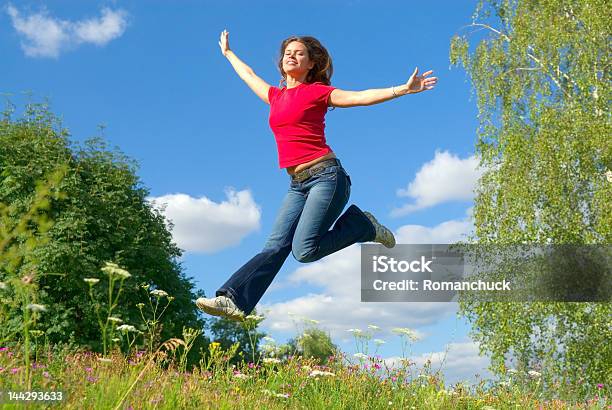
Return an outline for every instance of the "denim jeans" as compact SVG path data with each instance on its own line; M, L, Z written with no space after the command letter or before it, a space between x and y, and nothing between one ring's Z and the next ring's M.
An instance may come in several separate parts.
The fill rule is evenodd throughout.
M233 274L222 287L217 290L216 296L224 295L231 298L240 309L247 314L251 312L263 295L282 266L290 252L299 262L313 262L355 243L371 241L375 238L375 227L356 205L352 205L338 218L349 199L351 182L350 178L341 165L334 165L325 168L315 175L302 182L294 182L289 175L290 186L282 204L271 233L262 251L256 255Z

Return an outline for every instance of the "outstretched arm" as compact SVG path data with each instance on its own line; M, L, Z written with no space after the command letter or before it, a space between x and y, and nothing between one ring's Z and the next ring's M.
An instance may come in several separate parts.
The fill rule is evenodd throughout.
M229 33L225 29L221 34L219 44L222 53L229 61L236 72L240 77L251 88L254 93L266 103L269 104L268 97L268 93L270 85L256 75L250 67L238 58L234 52L229 49Z
M329 106L341 107L366 106L380 103L408 94L412 94L433 89L437 81L437 77L428 77L434 72L430 70L421 75L418 75L418 69L417 67L406 83L401 85L383 89L371 89L360 91L348 91L337 89L333 90L330 95Z

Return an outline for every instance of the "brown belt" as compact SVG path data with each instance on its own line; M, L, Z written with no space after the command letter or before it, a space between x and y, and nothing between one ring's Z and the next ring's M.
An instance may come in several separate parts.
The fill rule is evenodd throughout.
M310 167L295 174L291 176L293 182L302 182L315 175L322 170L330 166L340 165L340 161L336 158L332 158L320 162L315 164Z

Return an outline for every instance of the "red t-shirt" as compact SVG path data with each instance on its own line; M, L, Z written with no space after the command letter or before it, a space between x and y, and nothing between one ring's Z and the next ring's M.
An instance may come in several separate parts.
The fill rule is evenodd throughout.
M333 151L326 143L324 131L325 126L324 119L328 106L328 100L330 93L336 88L319 82L309 84L304 83L290 89L271 86L268 92L270 107L269 124L276 139L280 169L304 163L325 155Z

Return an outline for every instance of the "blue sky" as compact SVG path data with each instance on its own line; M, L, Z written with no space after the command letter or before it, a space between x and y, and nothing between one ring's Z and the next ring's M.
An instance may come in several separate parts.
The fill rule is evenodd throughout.
M22 1L0 4L0 93L10 94L14 104L25 102L24 91L32 92L35 100L49 99L54 112L62 116L75 141L98 135L97 125L105 124L104 138L140 163L138 174L156 202L168 204L166 214L175 224L174 239L186 251L183 260L185 271L210 296L231 274L262 248L288 186L287 172L278 168L275 140L268 126L268 108L236 75L217 44L222 29L230 31L230 48L265 80L276 86L280 77L276 65L280 42L291 34L314 35L329 49L334 63L333 86L350 91L404 84L416 65L423 71L433 69L440 82L435 90L368 107L358 107L329 111L326 118L327 139L353 180L350 202L372 212L396 233L399 243L449 243L471 230L472 187L477 175L474 147L477 112L464 71L450 68L448 53L450 38L469 22L476 2L438 2L423 4L401 1L314 1L307 3L227 1L171 1L131 1L95 2L55 1ZM391 361L401 353L398 337L388 331L394 327L411 327L423 338L411 350L417 364L429 358L443 366L449 380L473 379L474 374L486 375L487 359L478 356L478 346L468 337L469 325L456 316L455 304L359 303L359 245L355 245L313 264L301 265L290 257L259 306L268 316L262 325L279 343L294 335L300 316L316 320L347 353L356 352L348 329L377 325L383 329L374 336L387 341L378 352Z

